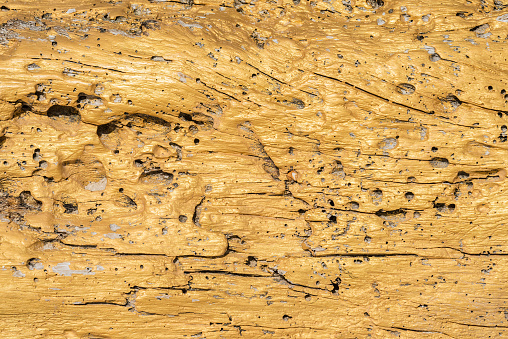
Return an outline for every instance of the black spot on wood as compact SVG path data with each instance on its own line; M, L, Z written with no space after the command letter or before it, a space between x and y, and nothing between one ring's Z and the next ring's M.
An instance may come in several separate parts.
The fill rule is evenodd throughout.
M111 122L106 124L100 125L97 128L97 134L100 138L103 135L107 135L115 131L116 127L117 127L115 123L113 122Z
M331 281L332 287L332 291L331 289L332 294L337 294L339 291L339 287L341 283L341 279L338 277L333 281Z
M384 6L384 1L382 0L367 0L367 3L374 9L376 9L380 7Z
M77 212L78 211L78 207L77 203L64 203L63 206L65 210L64 213L68 214L72 214Z
M32 195L30 191L24 191L20 193L19 197L19 201L20 207L21 207L28 210L34 210L41 211L42 203L42 202L35 199Z
M146 20L141 23L141 28L143 29L153 30L160 29L160 25L158 21L156 20Z
M403 209L399 209L386 211L381 209L376 212L375 213L376 216L383 218L398 216L404 216L406 215L406 211Z
M49 108L47 112L47 116L54 119L55 118L63 118L70 122L78 122L81 120L81 116L79 112L76 108L71 106L58 105L54 105Z
M192 121L192 116L190 114L186 113L180 112L179 117L181 119L184 121Z

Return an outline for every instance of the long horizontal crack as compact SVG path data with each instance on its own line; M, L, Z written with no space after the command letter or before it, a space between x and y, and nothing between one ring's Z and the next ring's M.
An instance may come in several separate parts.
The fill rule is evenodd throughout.
M89 67L106 70L114 72L122 73L123 74L127 74L127 72L122 71L111 68L104 67L95 65L87 64L77 61L70 60L64 59L57 59L38 57L33 57L30 59L36 60L40 60L57 61L61 61L76 64Z
M247 277L269 278L271 278L274 276L270 275L255 274L249 273L242 273L226 271L216 270L199 270L191 271L187 270L182 272L185 274L201 273L206 274L219 274L232 276Z
M316 75L330 80L336 81L360 91L366 94L373 96L382 100L389 103L415 111L428 115L431 115L441 119L442 122L458 126L472 128L480 128L480 126L472 126L459 124L448 121L446 121L450 118L442 116L436 115L434 111L430 112L417 108L406 105L383 97L377 94L368 91L362 88L348 82L329 76L314 72L312 73Z

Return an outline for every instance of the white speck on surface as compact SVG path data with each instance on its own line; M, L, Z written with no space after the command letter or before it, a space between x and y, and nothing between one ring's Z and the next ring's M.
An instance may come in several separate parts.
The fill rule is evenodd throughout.
M184 83L186 83L187 82L186 75L180 72L177 72L178 77L179 75L179 80Z
M32 270L39 270L44 269L44 265L40 262L38 262L34 263L32 266L31 265L29 269Z
M105 177L103 178L97 182L91 182L87 185L85 187L86 190L93 191L101 191L105 189L107 184L107 178Z
M201 25L197 24L189 24L184 22L180 20L178 20L177 23L184 27L189 28L197 28L202 29L203 27Z
M52 271L60 275L66 276L70 276L73 274L92 275L96 274L90 270L92 269L78 270L71 270L69 266L70 266L70 262L61 262L63 263L58 263L56 266L52 267Z
M112 231L115 232L119 229L121 228L121 227L115 224L110 224L109 226Z
M34 63L30 64L27 67L28 70L31 71L36 70L41 68L41 67Z
M423 49L424 49L429 53L427 54L432 54L436 53L435 49L434 47L425 45L424 47L423 45Z
M112 239L118 239L123 237L119 234L115 233L108 233L103 235L106 237Z
M13 277L17 277L21 278L25 277L25 274L22 272L18 270L15 270L13 273Z
M423 127L421 127L420 130L420 134L421 140L424 140L427 134L427 128Z
M497 17L496 20L502 22L508 22L508 13L504 14L500 16Z
M381 142L380 147L383 150L389 150L393 149L398 146L398 141L394 138L386 138Z

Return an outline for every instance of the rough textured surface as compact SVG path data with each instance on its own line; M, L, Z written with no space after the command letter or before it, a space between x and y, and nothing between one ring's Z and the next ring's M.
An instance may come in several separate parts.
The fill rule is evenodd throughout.
M237 338L281 337L300 338L508 338L508 257L507 106L508 6L497 0L463 1L266 1L49 1L5 1L0 10L0 327L3 338Z

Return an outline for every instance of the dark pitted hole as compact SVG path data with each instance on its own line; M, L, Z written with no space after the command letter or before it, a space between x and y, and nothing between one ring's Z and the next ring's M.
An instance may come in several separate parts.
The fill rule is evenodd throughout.
M438 53L434 53L430 55L429 58L432 62L436 62L440 60L441 60L441 58L439 54Z
M301 109L305 108L305 104L304 103L301 99L294 98L293 97L292 102L296 107L296 108Z
M35 149L32 156L33 160L38 162L39 161L41 157L40 153L40 149L36 148L38 149Z
M397 92L404 95L410 95L414 93L416 89L415 86L412 85L407 83L402 83L397 86Z
M444 168L448 167L449 163L449 161L445 158L432 158L430 162L431 166L435 168Z
M47 116L51 118L65 118L70 122L77 122L81 120L81 117L79 112L76 108L69 106L58 105L54 105L49 108L47 112Z
M160 29L160 25L158 21L156 20L150 19L152 20L146 20L141 23L141 27L147 29L151 30Z
M434 208L436 208L438 212L446 212L447 208L446 210L446 205L443 203L435 203L434 206Z
M246 262L247 265L251 267L256 267L257 265L257 259L253 256L248 256Z
M37 200L32 196L30 191L24 191L20 193L19 198L19 202L21 207L31 210L36 210L40 211L42 206L42 202Z
M367 0L367 4L369 4L373 9L377 9L378 8L384 6L384 1L382 0Z
M185 121L192 121L192 115L191 115L187 113L180 112L179 117L181 119Z
M378 189L375 189L372 193L373 198L378 199L382 198L383 194L382 190Z
M463 171L459 171L458 174L458 178L461 179L466 179L470 176L469 175L468 173Z
M359 203L357 202L351 202L349 205L352 210L356 210L359 209Z
M106 124L100 125L97 128L97 134L100 138L102 135L106 135L111 133L116 129L116 125L113 123L111 122Z
M72 214L77 212L78 211L78 207L77 203L64 203L63 206L65 210L64 213L68 214Z
M285 321L290 321L288 320L292 318L292 317L288 315L283 315L282 319Z
M390 210L386 211L382 209L375 212L375 215L382 218L386 218L396 216L404 216L406 215L406 211L403 209Z
M41 259L37 258L30 258L27 262L26 266L31 270L42 268L43 268L42 262Z
M331 281L332 288L331 292L334 294L339 292L339 288L341 283L341 278L337 277L334 281Z
M454 109L458 108L462 103L462 101L452 94L448 94L445 98L439 98L442 102L446 102L450 104Z
M78 94L78 103L80 103L88 98L88 95L82 92Z

